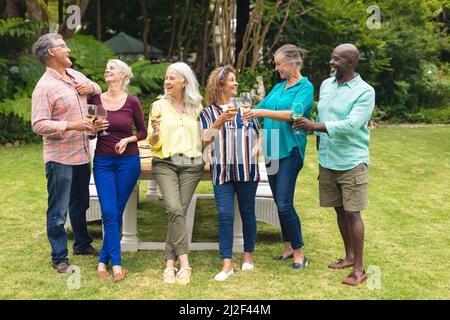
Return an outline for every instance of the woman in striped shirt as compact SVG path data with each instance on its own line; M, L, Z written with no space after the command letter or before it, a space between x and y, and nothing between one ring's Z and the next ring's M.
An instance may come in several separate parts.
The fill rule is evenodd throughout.
M223 66L214 70L209 77L206 92L206 99L209 105L200 114L202 133L202 139L204 146L210 145L211 151L211 174L214 187L215 200L219 215L219 237L220 257L223 261L223 269L213 278L218 281L224 281L234 273L232 265L233 232L234 212L234 194L236 193L243 224L244 244L244 252L242 270L244 271L253 269L253 254L256 235L255 197L259 178L257 158L260 148L259 129L257 121L253 120L246 123L241 120L242 113L230 108L230 99L237 95L236 71L230 66Z

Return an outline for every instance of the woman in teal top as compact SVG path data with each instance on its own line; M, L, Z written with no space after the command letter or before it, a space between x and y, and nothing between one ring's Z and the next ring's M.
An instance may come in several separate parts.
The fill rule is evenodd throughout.
M302 238L301 223L293 204L296 180L299 173L303 166L307 139L305 131L294 132L292 127L293 115L301 114L305 117L310 118L313 102L313 86L307 78L302 76L300 71L303 63L304 50L293 45L287 44L278 49L274 55L275 65L275 70L279 72L281 78L286 80L276 85L265 99L256 107L244 115L243 119L264 118L263 146L269 182L277 208L281 226L283 239L285 245L284 254L274 259L283 260L293 258L293 269L302 269L307 266L307 259L303 252L304 243Z

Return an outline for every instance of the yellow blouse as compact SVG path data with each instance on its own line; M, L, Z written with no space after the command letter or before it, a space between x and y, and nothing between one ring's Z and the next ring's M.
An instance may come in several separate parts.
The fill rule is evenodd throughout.
M151 115L161 114L161 119L159 131L159 141L154 146L150 143L150 139L153 129L149 120L148 137L153 156L163 159L168 158L176 154L181 154L190 158L202 156L202 145L200 135L199 119L198 115L202 108L200 104L195 115L185 113L182 115L177 112L168 100L163 98L152 103Z

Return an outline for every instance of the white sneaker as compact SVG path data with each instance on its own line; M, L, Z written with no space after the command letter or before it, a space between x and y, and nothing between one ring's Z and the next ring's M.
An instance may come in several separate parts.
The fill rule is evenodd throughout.
M244 271L249 271L254 269L254 265L255 264L251 263L244 262L242 265L241 270Z
M230 277L230 276L234 274L234 270L232 269L228 272L224 272L222 271L215 276L214 279L214 280L219 281L224 281Z

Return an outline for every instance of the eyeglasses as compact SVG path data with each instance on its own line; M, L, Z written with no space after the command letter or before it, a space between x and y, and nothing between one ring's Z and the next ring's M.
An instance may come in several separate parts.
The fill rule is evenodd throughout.
M69 47L65 44L61 44L53 47L51 47L52 49L55 48L61 47L65 49L69 49Z

